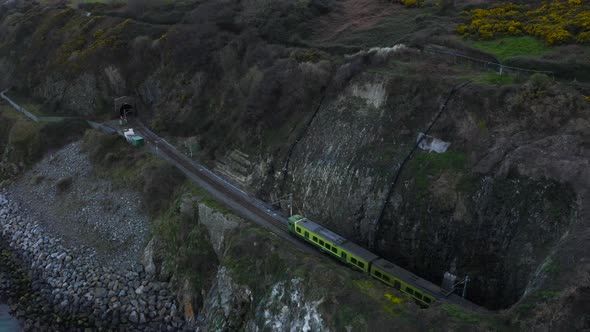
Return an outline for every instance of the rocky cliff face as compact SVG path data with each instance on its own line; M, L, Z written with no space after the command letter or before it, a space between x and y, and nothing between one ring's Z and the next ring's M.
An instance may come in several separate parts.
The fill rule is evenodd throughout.
M326 102L301 142L295 148L290 165L288 185L282 193L295 192L296 206L307 214L357 242L372 246L382 255L438 284L447 270L471 277L470 299L491 307L505 307L517 301L535 273L560 238L565 235L577 218L576 196L580 197L586 189L570 177L581 172L588 159L583 155L585 134L580 126L589 117L582 96L566 87L548 83L540 89L529 82L525 87L496 89L488 86L472 85L453 97L446 112L433 128L433 135L451 143L450 150L441 154L418 151L404 169L381 221L377 222L387 188L401 161L413 146L420 132L428 126L452 82L436 82L414 77L367 73L354 78L341 93Z
M179 309L184 312L186 321L196 321L202 330L226 331L233 330L258 331L262 329L297 331L318 331L339 330L344 327L365 329L391 323L394 316L385 313L390 309L410 315L415 305L404 298L398 298L393 302L387 297L385 288L369 280L364 276L332 262L306 256L284 244L274 235L251 225L238 217L224 213L201 202L193 206L193 210L185 208L187 202L196 200L185 194L179 212L190 215L197 214L196 221L202 226L192 229L207 233L200 241L208 241L215 250L214 256L208 260L220 262L216 268L200 277L209 281L202 284L200 289L195 289L195 283L190 278L187 287L180 288L178 296L185 299ZM166 244L162 236L156 235L155 244L147 247L145 265L150 266L156 262L156 270L165 271L167 264L171 264L166 252ZM354 296L354 303L361 303L368 307L362 310L368 314L347 314L349 310L356 310L357 305L348 302ZM193 246L180 244L179 253L183 255ZM185 278L186 274L174 274L172 280ZM193 249L189 255L198 256L202 249ZM371 289L371 296L364 294L366 288ZM341 308L334 303L341 303L346 306ZM199 248L206 248L205 244L201 242ZM375 301L372 297L378 298L381 302Z

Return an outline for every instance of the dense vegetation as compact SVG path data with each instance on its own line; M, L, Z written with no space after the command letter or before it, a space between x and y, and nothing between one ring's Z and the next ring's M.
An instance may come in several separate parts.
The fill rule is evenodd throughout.
M80 139L87 127L87 123L76 119L65 119L61 121L54 122L36 123L29 120L6 105L0 105L0 181L7 179L36 162L47 153L60 148L68 143Z
M590 3L580 0L554 1L539 6L526 4L522 5L511 3L500 3L488 9L474 9L465 13L467 23L458 26L457 32L463 36L481 39L491 39L504 36L517 36L528 35L538 37L550 45L569 43L590 43Z

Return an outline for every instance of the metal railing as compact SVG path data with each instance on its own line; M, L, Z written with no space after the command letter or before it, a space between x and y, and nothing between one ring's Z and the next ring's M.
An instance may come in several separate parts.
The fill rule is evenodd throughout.
M537 73L544 74L550 76L555 80L555 75L553 71L535 70L517 67L507 66L497 62L490 61L479 59L462 54L443 50L432 46L427 46L422 50L426 53L429 53L435 55L442 55L450 57L453 57L455 61L461 60L459 61L470 62L479 65L483 66L484 68L493 70L501 75L505 73L511 73L531 75Z
M86 121L90 127L96 130L101 131L107 133L113 134L117 134L118 132L117 130L111 127L109 127L99 123L91 121Z
M16 110L21 113L26 117L35 122L57 122L61 121L65 119L73 119L73 117L67 117L45 116L39 116L35 115L18 104L5 94L9 89L0 92L0 97L5 100Z
M11 99L5 94L9 89L3 90L5 91L0 92L0 97L1 97L5 100L14 108L18 111L25 115L28 118L35 122L40 122L40 118L36 116L19 105Z

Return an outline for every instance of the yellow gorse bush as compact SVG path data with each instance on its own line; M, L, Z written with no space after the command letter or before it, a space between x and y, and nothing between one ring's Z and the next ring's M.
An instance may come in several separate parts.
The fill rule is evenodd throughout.
M407 7L418 7L419 5L419 1L417 0L401 0L401 3Z
M456 32L464 36L479 39L491 39L503 36L513 36L528 35L540 38L550 45L569 43L590 43L590 1L579 0L555 1L536 7L529 5L519 5L511 3L500 4L489 9L476 9L464 12L466 23L458 26Z

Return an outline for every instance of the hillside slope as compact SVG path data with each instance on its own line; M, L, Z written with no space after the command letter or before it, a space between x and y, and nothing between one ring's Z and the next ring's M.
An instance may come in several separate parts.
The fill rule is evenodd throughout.
M555 78L539 75L499 76L476 64L462 62L457 58L423 52L425 46L434 44L490 61L500 56L476 49L453 33L460 20L458 9L490 4L458 1L457 8L446 11L427 1L424 8L412 8L376 1L181 1L154 7L87 5L78 10L63 6L26 5L15 8L1 7L0 66L4 86L13 85L12 93L40 100L46 114L74 114L102 120L114 118L113 98L127 94L136 98L142 120L238 185L270 202L293 192L296 210L437 284L446 270L471 279L467 298L493 310L503 310L498 316L514 328L529 329L548 327L562 330L588 328L589 320L579 311L589 305L583 298L590 284L588 258L589 178L589 85L566 75ZM451 145L445 153L417 151L404 168L388 202L384 202L389 185L420 134L426 130L453 86L466 81L474 82L455 94L429 134ZM530 57L517 56L505 61L518 64L567 66L558 60L578 46L556 46ZM392 45L403 36L406 46ZM428 310L417 317L430 317ZM587 66L578 59L575 66Z

